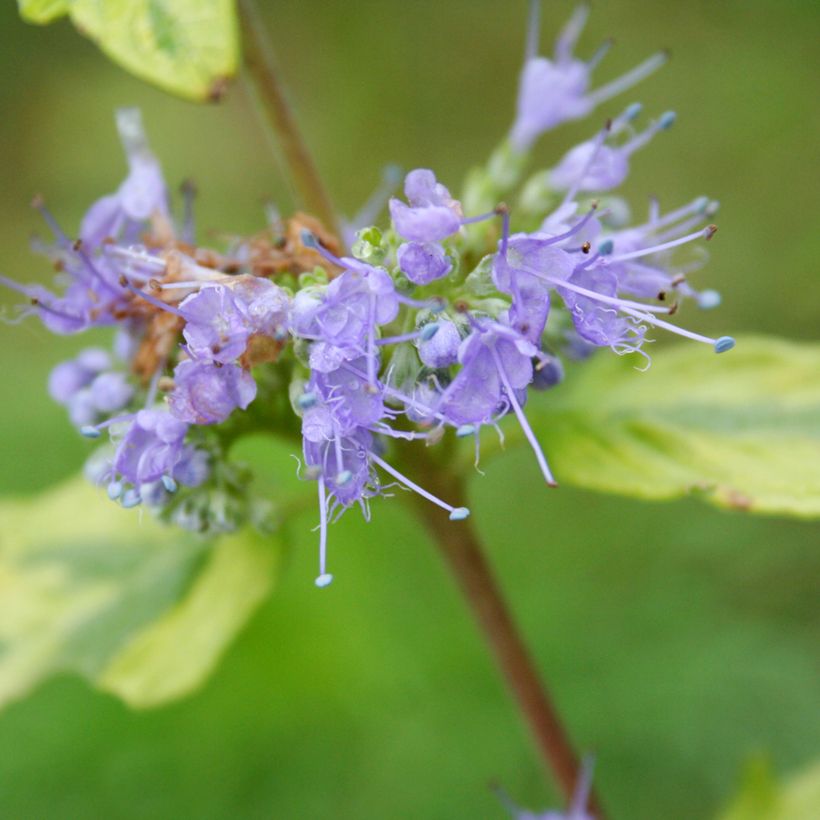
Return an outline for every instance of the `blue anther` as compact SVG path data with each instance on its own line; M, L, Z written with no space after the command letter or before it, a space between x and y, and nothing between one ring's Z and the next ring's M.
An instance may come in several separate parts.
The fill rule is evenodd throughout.
M429 310L434 313L440 313L445 309L446 305L445 301L439 297L435 297L429 307Z
M705 196L701 196L693 202L693 206L696 213L700 214L704 214L709 204L709 198Z
M386 183L394 186L398 184L401 180L403 173L401 166L391 163L384 167L383 177Z
M613 253L614 247L614 243L611 239L607 239L599 244L598 249L598 253L603 256L609 255Z
M93 439L99 438L101 435L101 431L95 427L91 425L85 425L80 428L80 433L85 437Z
M318 248L318 242L314 234L306 229L303 229L300 235L302 243L305 247L312 248Z
M449 516L450 520L457 521L463 520L469 517L470 513L469 509L465 507L460 507L452 510Z
M672 111L668 111L661 115L658 124L660 129L665 130L670 128L674 123L676 119L676 113Z
M439 329L439 325L434 322L426 324L421 330L420 333L420 337L422 341L428 341L435 336Z
M114 501L118 499L121 495L123 491L123 486L121 482L117 481L113 481L108 484L107 489L107 494L110 500Z
M318 399L315 393L309 392L300 396L297 401L299 408L303 410L307 410L316 405Z
M342 487L349 483L352 479L353 475L350 470L343 470L338 473L335 480L336 485Z
M472 435L476 432L476 427L471 424L463 424L457 428L456 432L456 436L460 438L465 437Z
M127 509L135 507L141 504L142 500L138 492L132 488L128 488L123 494L120 501L122 507Z
M697 298L698 306L703 309L712 309L718 307L721 303L722 299L720 294L718 291L709 289L701 292Z
M324 573L315 578L315 585L320 588L327 587L333 580L333 575L328 573Z
M178 484L171 476L167 475L163 475L161 479L163 485L165 489L168 493L175 493L178 488Z
M714 349L716 353L723 353L735 347L735 339L729 336L723 336L718 338L714 344Z
M637 118L641 112L643 107L641 103L635 102L627 107L624 113L624 117L627 121L631 121Z

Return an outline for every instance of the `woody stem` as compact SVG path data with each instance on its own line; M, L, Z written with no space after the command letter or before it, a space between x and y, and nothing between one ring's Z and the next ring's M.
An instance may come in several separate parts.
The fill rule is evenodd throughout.
M277 144L281 147L284 159L304 208L319 219L336 235L340 235L335 212L306 143L300 131L292 107L288 101L286 91L263 21L253 0L238 0L239 16L243 42L244 63L251 86L266 124L275 136Z
M415 494L407 494L408 501L413 503L465 597L476 621L534 739L542 760L569 803L581 776L581 765L559 714L514 621L470 519L453 523L437 509ZM425 486L455 506L466 506L466 496L463 478L449 474L426 453L415 452L413 458L416 468L423 467ZM599 820L604 820L605 815L596 794L591 792L587 809Z

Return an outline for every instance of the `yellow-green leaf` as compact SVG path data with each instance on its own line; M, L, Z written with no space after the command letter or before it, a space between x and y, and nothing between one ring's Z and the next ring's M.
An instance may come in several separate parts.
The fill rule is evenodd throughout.
M152 706L185 694L202 682L274 582L280 552L276 541L245 532L210 541L162 525L140 510L124 510L80 478L66 483L36 498L0 501L0 706L23 696L48 677L66 671L80 673L98 687L116 693L134 706Z
M816 762L798 774L779 784L773 775L766 760L758 759L749 762L740 791L728 809L720 815L720 820L814 820L820 816L820 762Z
M28 22L38 24L47 24L67 14L69 11L71 0L18 0L18 8L21 16Z
M70 15L78 29L96 42L104 53L128 71L172 93L194 100L200 101L218 98L224 90L226 81L236 73L239 53L238 30L234 0L70 0Z
M756 512L809 517L820 516L820 345L746 336L729 352L718 356L703 345L684 344L657 352L648 372L637 372L630 357L618 358L604 352L578 367L574 378L550 392L533 398L526 409L559 482L600 491L651 499L667 499L695 493L720 506ZM506 428L508 440L523 440L512 424Z

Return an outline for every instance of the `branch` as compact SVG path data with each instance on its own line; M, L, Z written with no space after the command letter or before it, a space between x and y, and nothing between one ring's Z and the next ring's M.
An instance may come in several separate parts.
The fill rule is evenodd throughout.
M284 154L285 160L305 209L318 218L336 235L340 236L334 209L308 148L301 134L287 96L271 46L266 35L264 24L253 0L239 0L238 5L243 44L243 52L246 69L266 121L277 138Z
M439 509L412 492L405 495L411 500L439 549L467 600L480 629L533 735L543 761L557 782L563 795L569 804L581 777L581 765L554 704L540 679L533 661L514 622L469 518L459 522L450 521ZM426 487L455 506L467 506L463 478L447 474L426 453L415 451L412 463L422 468ZM604 820L604 814L596 794L592 790L589 800L589 809L598 820Z

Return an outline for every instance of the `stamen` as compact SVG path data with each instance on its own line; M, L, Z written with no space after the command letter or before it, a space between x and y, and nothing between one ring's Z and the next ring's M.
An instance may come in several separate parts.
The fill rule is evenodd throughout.
M537 56L538 50L540 21L540 12L541 0L530 0L530 6L525 49L525 63Z
M178 488L177 482L169 475L163 475L161 479L162 483L164 487L167 492L172 494L176 492Z
M584 5L580 5L576 9L568 22L560 33L555 46L555 52L556 62L560 63L569 61L572 57L574 49L585 25L589 12L588 6Z
M84 322L84 317L62 311L55 308L42 301L37 297L31 297L30 301L33 306L53 315L62 318L80 322Z
M611 257L611 262L619 262L654 254L701 238L708 240L714 235L717 230L717 226L711 225L705 228L671 241L663 243L650 247Z
M592 150L585 164L573 183L567 191L559 207L559 209L565 206L569 202L573 200L599 154L604 143L612 128L612 122L608 120L604 127L598 134L595 139Z
M535 454L537 461L548 486L556 487L557 483L550 470L543 452L533 431L529 424L527 419L515 396L515 392L510 383L499 354L494 345L490 345L490 350L494 360L508 399L521 427Z
M648 144L659 131L668 130L674 124L676 117L675 112L667 111L658 120L628 142L621 146L620 150L628 156Z
M159 309L173 314L181 318L185 319L184 314L177 308L153 296L148 293L137 288L123 276L119 280L121 285L129 290L136 296L151 304Z
M80 434L87 438L94 439L101 437L101 431L97 427L90 425L83 425L80 429Z
M446 309L447 304L445 298L438 296L434 296L427 300L417 300L397 292L396 291L395 296L400 303L418 309L427 309L434 313L439 313Z
M593 217L597 213L598 203L594 202L590 205L590 210L574 225L568 230L561 234L549 238L543 244L555 244L561 242L579 232Z
M590 74L595 70L614 44L614 39L610 37L603 41L593 54L587 61L587 69Z
M194 201L196 197L197 191L196 187L192 180L186 180L181 184L180 189L183 199L183 223L181 233L181 237L183 241L191 245L195 245L195 223L193 209Z
M669 52L663 51L652 56L627 73L590 93L586 98L592 106L596 106L629 89L650 75L667 62L669 56Z
M113 501L117 500L121 496L123 492L123 487L122 482L118 481L111 481L107 487L107 494L109 499Z
M327 534L327 505L324 480L321 474L318 479L318 488L320 515L319 574L315 580L316 586L322 588L327 586L333 581L333 575L326 572Z
M616 297L611 297L583 287L570 282L540 273L532 273L538 278L548 282L557 288L563 288L579 294L588 298L623 309L631 308L654 313L669 313L670 309L664 306L652 305Z
M464 438L475 434L477 428L472 424L463 424L457 428L456 432L456 436L460 438Z
M419 330L389 337L384 337L376 341L376 344L382 346L420 339L423 341L428 341L434 337L438 331L439 327L437 323L433 322L425 325Z
M716 339L700 334L694 332L662 320L651 314L625 307L622 311L633 317L657 327L665 329L684 337L708 344L713 346L716 352L724 352L734 347L735 342L732 338L727 336Z
M450 520L463 520L467 518L470 513L468 508L464 507L455 508L425 490L398 471L378 456L373 451L368 451L368 456L386 472L410 489L431 502L450 513Z
M353 218L352 226L365 227L374 223L385 206L390 196L396 188L401 180L403 170L397 165L388 163L383 170L380 184L373 192Z

